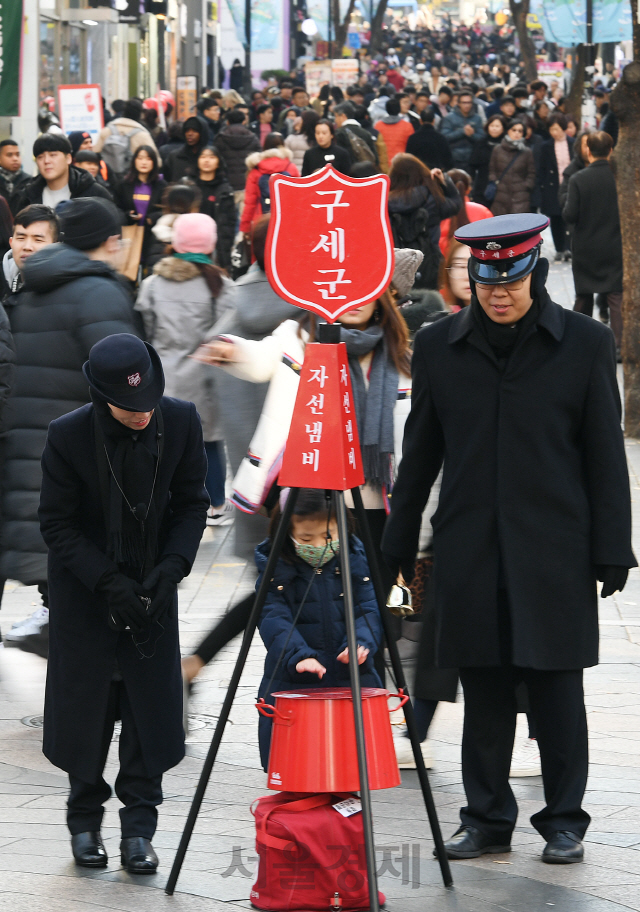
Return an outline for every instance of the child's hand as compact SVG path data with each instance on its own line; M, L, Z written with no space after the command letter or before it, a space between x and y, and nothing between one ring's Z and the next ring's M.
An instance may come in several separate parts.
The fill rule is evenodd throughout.
M357 657L358 665L363 664L368 656L370 650L362 646L358 646L357 653ZM348 664L349 658L348 646L337 656L337 660L345 664Z
M309 672L310 673L317 674L321 680L326 672L326 668L314 658L308 658L297 663L296 670L299 673Z

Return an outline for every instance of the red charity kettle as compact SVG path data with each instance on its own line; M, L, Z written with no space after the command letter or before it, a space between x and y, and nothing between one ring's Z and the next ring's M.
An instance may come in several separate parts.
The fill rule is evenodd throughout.
M272 719L273 724L268 773L268 788L296 792L352 792L360 789L351 688L311 688L273 693L275 707L261 699L256 705L261 714ZM401 691L397 695L380 688L362 688L362 702L369 783L371 790L393 788L401 783L394 746L389 714L388 697L398 697L401 707L410 699Z

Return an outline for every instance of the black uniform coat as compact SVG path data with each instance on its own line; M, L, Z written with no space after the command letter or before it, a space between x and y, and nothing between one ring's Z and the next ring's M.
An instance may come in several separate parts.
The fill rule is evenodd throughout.
M110 685L117 661L134 714L148 776L156 776L180 762L184 754L184 735L182 727L182 691L177 614L162 619L163 634L157 624L151 628L151 642L141 647L151 658L141 658L129 632L116 633L108 626L106 602L93 591L101 576L115 565L106 555L106 533L92 425L92 403L51 422L42 460L43 475L39 514L43 538L49 548L50 647L45 702L43 752L52 763L85 782L94 782L100 774L101 741ZM179 554L191 567L202 536L209 501L204 485L206 464L200 420L193 404L165 397L160 402L164 423L164 446L154 494L159 526L158 561L168 554Z
M594 564L636 566L630 542L631 524L629 484L621 427L613 334L598 322L553 303L542 286L539 293L542 310L537 322L516 345L503 372L477 327L470 307L417 333L414 346L412 409L405 428L404 451L392 497L392 510L382 543L383 553L411 559L416 555L422 510L443 462L444 468L438 509L433 517L434 580L438 626L437 656L440 667L500 666L500 638L511 623L511 663L540 670L566 670L592 666L598 662L597 592ZM510 618L498 617L498 584L507 589Z
M567 199L562 215L572 230L572 266L576 294L611 293L622 293L623 268L622 245L615 176L607 160L598 160L572 176L569 182Z
M560 177L555 152L555 141L551 139L540 145L540 153L538 161L538 173L537 178L539 193L539 203L541 212L548 216L560 216L562 212L558 196L560 185ZM572 137L566 137L569 149L569 160L571 158L574 141Z

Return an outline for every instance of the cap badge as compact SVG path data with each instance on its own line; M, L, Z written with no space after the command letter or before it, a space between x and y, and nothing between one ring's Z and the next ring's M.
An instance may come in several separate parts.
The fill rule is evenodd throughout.
M494 241L491 241L487 243L487 249L492 250L498 250L502 249L502 245Z
M133 387L137 387L141 381L140 373L138 372L128 376L128 384Z

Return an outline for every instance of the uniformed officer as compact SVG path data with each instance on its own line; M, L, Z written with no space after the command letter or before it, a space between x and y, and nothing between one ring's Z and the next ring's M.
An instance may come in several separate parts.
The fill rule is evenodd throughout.
M70 780L67 819L76 864L88 867L105 867L108 858L100 833L104 804L112 792L102 776L116 718L122 721L115 792L122 803L120 859L130 873L150 874L159 863L151 842L156 828L157 807L162 801L162 774L183 759L182 696L177 610L177 583L190 572L205 525L209 501L204 485L206 464L201 425L194 404L163 396L164 376L156 350L131 334L114 334L93 345L84 369L93 402L51 422L42 459L43 475L39 515L43 537L49 549L50 646L44 717L44 753L52 763L68 772Z
M553 303L545 287L549 262L540 258L541 234L549 219L536 214L518 214L476 222L456 231L456 239L472 248L469 263L472 297L470 307L417 333L413 358L413 405L405 430L404 449L382 549L392 570L410 578L417 549L421 515L441 466L443 475L438 509L432 519L438 662L441 667L459 667L466 700L461 765L468 806L461 809L461 826L446 845L450 859L509 851L518 810L508 779L516 722L515 686L525 681L540 748L546 806L530 819L546 843L542 858L547 863L574 863L583 859L582 841L590 819L581 806L588 774L588 746L582 670L598 663L598 601L596 580L602 580L602 598L622 589L636 560L631 548L630 494L622 431L613 334L605 325Z

